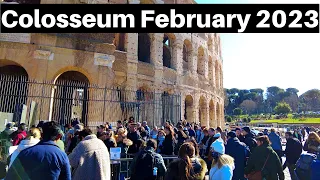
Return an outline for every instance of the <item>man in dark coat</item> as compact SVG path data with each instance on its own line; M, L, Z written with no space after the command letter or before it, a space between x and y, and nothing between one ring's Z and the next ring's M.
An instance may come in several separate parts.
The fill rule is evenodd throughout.
M66 180L71 180L71 170L69 160L67 154L60 149L56 144L56 142L61 136L59 135L60 129L58 125L55 122L51 121L44 124L42 128L43 132L43 139L39 143L20 152L10 168L5 179L8 180L24 179L41 180L59 180L57 179Z
M235 131L238 139L242 142L244 142L244 137L241 132L241 129L240 128L236 128Z
M251 153L252 152L253 152L254 149L257 145L255 138L255 134L251 131L250 127L243 127L242 130L242 132L244 136L244 142L249 148Z
M287 142L286 145L285 153L286 157L286 161L283 167L284 170L287 166L288 167L290 174L292 180L296 180L297 179L294 171L296 164L296 163L300 157L300 156L302 152L302 145L300 141L296 138L294 138L292 133L290 132L286 132L285 134Z
M246 165L246 160L248 156L249 158L250 151L248 147L244 143L240 142L238 138L236 137L236 133L232 131L227 134L227 139L228 137L227 143L225 146L225 153L229 155L234 158L235 162L235 168L233 172L233 175L232 180L244 180L244 169Z
M129 125L129 127L130 133L128 133L127 138L131 140L133 143L134 144L130 146L128 150L128 154L136 154L138 152L140 147L138 145L138 140L142 138L141 137L138 133L137 130L137 125L133 123Z

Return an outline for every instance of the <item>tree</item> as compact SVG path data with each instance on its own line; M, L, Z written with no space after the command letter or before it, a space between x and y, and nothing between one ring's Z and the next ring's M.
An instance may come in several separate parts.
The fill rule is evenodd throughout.
M249 114L251 114L256 110L257 106L257 105L254 101L250 100L245 100L240 104L240 108L247 112Z
M318 111L320 107L320 90L316 89L311 89L304 93L299 97L301 103L306 105L306 109L304 110L317 111Z
M293 112L297 112L298 111L299 99L297 95L292 94L289 96L284 98L284 102L288 103L290 106Z
M233 114L236 115L241 115L242 113L242 109L240 108L236 108L233 110Z
M287 113L291 112L291 110L290 105L284 102L280 102L282 103L278 103L277 105L274 109L274 111L278 114L289 114Z
M227 108L230 102L228 95L229 94L229 90L225 88L224 91L224 107Z

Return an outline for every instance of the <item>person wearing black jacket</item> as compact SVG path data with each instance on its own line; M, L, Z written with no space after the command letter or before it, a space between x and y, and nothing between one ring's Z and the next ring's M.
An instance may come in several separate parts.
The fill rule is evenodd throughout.
M234 158L235 162L235 168L233 171L233 173L232 180L244 180L244 169L246 165L246 161L250 154L249 148L247 147L245 143L238 141L240 140L236 137L236 133L232 131L227 134L227 143L225 146L225 154L227 154Z
M162 144L161 154L166 155L174 155L175 145L174 131L172 127L171 126L167 126L166 128L165 126L165 130L164 128L166 134L164 142Z
M128 154L136 154L139 150L138 144L139 142L137 141L141 139L141 137L138 133L137 131L137 127L136 124L133 123L129 125L130 133L128 133L127 138L131 140L133 143L134 144L130 146L128 150Z
M254 148L258 146L257 145L255 138L255 134L251 131L250 127L243 127L242 130L242 132L244 136L244 142L249 148L251 153L252 151L253 153Z
M294 171L296 163L300 157L300 156L302 152L302 145L300 141L296 138L295 138L291 132L286 132L285 135L287 141L286 146L285 152L284 152L286 156L286 161L283 167L284 170L287 166L288 167L290 174L292 180L296 180L297 179Z

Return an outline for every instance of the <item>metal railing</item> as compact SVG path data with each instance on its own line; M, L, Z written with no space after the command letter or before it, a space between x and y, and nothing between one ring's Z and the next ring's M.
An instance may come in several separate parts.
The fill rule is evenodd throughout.
M111 161L111 180L128 179L130 176L129 171L131 162L133 161L133 158L120 158L122 159L112 160ZM166 167L174 160L178 158L177 156L166 156L162 155L163 159L166 166Z
M106 122L115 122L118 120L123 120L133 116L136 121L147 121L150 126L155 125L162 125L165 121L169 120L175 123L179 121L181 117L181 98L180 94L169 94L165 93L128 90L116 87L114 88L102 87L95 85L89 84L85 81L81 81L79 79L59 79L54 82L46 81L37 81L28 79L27 76L12 76L0 74L0 120L6 119L18 122L24 121L29 124L37 124L38 121L54 120L58 122L62 125L69 123L74 119L78 119L87 126L95 127Z

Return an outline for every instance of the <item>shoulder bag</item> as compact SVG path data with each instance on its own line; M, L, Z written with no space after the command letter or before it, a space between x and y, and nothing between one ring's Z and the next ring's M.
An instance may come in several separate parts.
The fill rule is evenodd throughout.
M263 179L262 174L263 169L264 169L267 162L270 156L271 152L270 152L261 170L260 171L256 171L252 172L248 175L248 180L261 180Z

